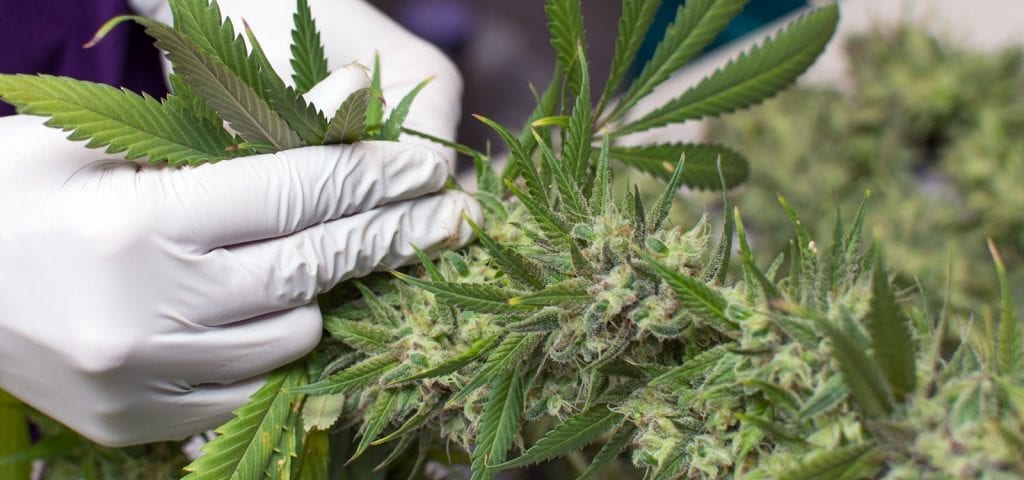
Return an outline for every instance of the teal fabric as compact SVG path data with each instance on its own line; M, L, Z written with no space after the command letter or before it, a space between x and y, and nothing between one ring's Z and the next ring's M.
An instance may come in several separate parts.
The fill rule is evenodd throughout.
M807 0L750 0L743 10L708 48L706 52L740 37L807 5ZM674 18L679 7L684 4L686 0L664 0L661 5L638 55L634 68L636 74L643 67L653 54L658 42Z

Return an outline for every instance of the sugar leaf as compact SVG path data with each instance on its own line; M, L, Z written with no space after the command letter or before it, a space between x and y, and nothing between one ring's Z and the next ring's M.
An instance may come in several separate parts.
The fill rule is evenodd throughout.
M870 443L863 443L834 448L820 449L807 455L804 461L780 474L778 477L793 480L812 480L826 478L840 478L850 469L855 467L861 459L867 455L874 449L874 445Z
M377 381L400 363L391 352L366 359L340 372L336 373L325 379L308 385L297 386L287 389L287 393L314 395L338 395L355 391Z
M872 274L872 296L866 320L866 326L871 338L872 356L887 380L892 393L899 400L912 393L915 386L916 371L914 342L909 317L903 313L890 286L881 255L878 254Z
M638 255L647 262L677 295L687 311L692 313L707 321L712 325L727 331L735 331L739 327L724 313L727 306L726 299L706 285L703 281L679 272L662 264L644 252L637 251Z
M357 321L339 318L328 315L324 317L324 326L331 335L339 339L347 345L365 354L372 355L383 353L389 350L390 345L395 341L392 331L383 326L365 321Z
M410 284L434 294L440 301L453 306L473 311L488 313L512 313L523 310L508 303L508 299L516 296L514 292L484 284L480 284L445 282L436 282L426 281L397 272L392 272L396 277Z
M466 215L464 219L470 226L481 245L488 253L493 261L500 266L503 272L516 282L527 287L539 289L544 288L543 271L541 267L534 262L528 259L511 248L504 246L493 238L470 217Z
M487 468L487 464L503 462L518 432L524 399L524 385L522 371L518 367L508 371L491 381L491 390L487 397L479 423L479 429L476 440L476 446L472 453L472 480L493 480L496 472Z
M585 480L592 477L598 473L606 466L612 462L626 447L633 439L636 429L632 423L626 422L620 426L606 443L602 447L587 467L575 480Z
M654 206L650 220L651 228L656 231L660 229L663 222L667 220L673 204L678 195L678 190L682 186L686 163L685 151L680 157L664 190Z
M999 332L997 343L997 361L999 370L1002 374L1010 377L1021 376L1024 369L1024 328L1021 324L1021 320L1017 318L1013 297L1003 260L993 241L989 238L988 245L996 270L1001 293ZM1024 412L1020 413L1024 418Z
M398 140L404 124L414 101L417 96L433 79L433 76L419 83L399 101L398 105L394 108L383 125L379 137L385 140L397 141Z
M361 456L370 445L371 441L375 440L389 422L397 406L398 402L399 393L394 390L382 390L369 408L363 419L363 423L361 429L361 438L356 450L347 463L350 463Z
M832 343L833 355L839 364L845 382L865 417L872 419L881 418L889 415L893 407L882 375L877 364L843 332L830 325L824 320L819 320L818 325Z
M474 378L447 402L446 406L455 405L462 401L471 393L477 389L499 378L504 374L520 365L528 355L534 351L545 335L537 333L513 333L506 336L492 351Z
M391 386L410 381L428 378L435 378L452 373L471 363L483 354L488 352L493 345L502 337L498 334L493 334L482 338L473 343L468 349L450 358L435 366L411 375L393 381L387 386Z
M610 410L604 405L598 405L567 419L548 432L522 455L510 461L494 465L489 468L499 470L523 467L566 455L575 451L595 441L603 435L617 426L623 420L623 415Z

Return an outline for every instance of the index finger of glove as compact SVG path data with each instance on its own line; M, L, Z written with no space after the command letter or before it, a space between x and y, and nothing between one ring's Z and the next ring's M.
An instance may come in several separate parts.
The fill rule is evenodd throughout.
M154 184L143 191L155 195L167 237L202 252L215 248L288 235L313 225L361 212L396 201L414 198L442 189L449 173L444 157L430 148L391 142L362 142L357 144L307 147L272 154L238 158L192 168L143 170Z

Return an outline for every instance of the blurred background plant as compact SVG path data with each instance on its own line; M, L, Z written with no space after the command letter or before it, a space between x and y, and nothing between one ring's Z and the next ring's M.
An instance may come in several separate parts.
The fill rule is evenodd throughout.
M991 236L1003 251L1016 297L1020 300L1024 283L1024 117L1024 51L1016 47L989 53L971 52L912 27L902 26L851 38L845 46L852 65L853 90L847 93L821 88L797 87L755 109L709 123L707 134L711 140L727 144L749 157L753 166L750 180L733 194L735 201L746 209L754 248L769 258L790 247L789 220L777 205L776 194L783 194L798 211L815 238L829 239L835 210L853 211L867 188L873 192L869 229L886 249L894 270L902 272L900 282L909 287L919 281L927 297L937 304L945 297L959 312L975 311L998 297L984 238ZM717 199L709 195L705 201L685 201L692 216L712 206ZM952 279L947 295L946 283L951 273Z

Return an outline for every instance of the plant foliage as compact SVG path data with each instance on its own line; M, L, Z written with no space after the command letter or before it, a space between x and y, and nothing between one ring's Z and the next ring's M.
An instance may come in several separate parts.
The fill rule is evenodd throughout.
M325 473L368 479L419 473L428 458L469 465L473 480L493 480L500 470L568 457L585 464L595 443L592 466L578 469L582 478L627 461L649 478L942 478L960 475L1000 478L1024 474L1024 380L1013 368L1022 364L1019 325L1007 294L998 324L961 336L951 357L940 354L950 328L905 301L891 285L877 249L861 244L862 212L848 230L837 219L832 247L819 248L792 206L779 197L795 234L788 273L780 274L785 255L762 270L737 209L716 246L706 217L687 225L668 221L667 209L680 185L726 189L746 178L746 161L722 147L685 145L627 147L610 143L623 134L749 106L775 93L807 68L828 41L838 19L835 5L818 8L659 109L625 125L621 115L709 43L744 3L736 1L693 1L682 7L651 64L606 117L592 103L579 0L550 0L547 10L561 72L541 99L538 111L521 136L487 119L511 151L511 166L501 177L491 170L486 155L460 146L477 160L487 221L473 227L482 240L460 252L440 252L437 264L424 253L425 266L344 285L320 299L329 336L310 357L277 372L188 468L190 478L314 478ZM146 22L174 61L189 64L179 78L195 98L176 102L145 99L154 116L187 109L195 119L215 115L242 127L223 151L248 153L310 143L266 96L279 81L257 48L248 52L213 3L172 1L180 22L176 30ZM378 99L361 90L325 135L330 141L365 138L396 139L417 88L384 120ZM52 104L21 77L0 76L0 94L25 112L49 115L55 126L82 132L78 116L91 105ZM616 202L609 159L633 155L670 180L651 210L635 186ZM655 4L625 0L620 57L633 50ZM117 139L103 144L141 156L164 151L160 161L179 151L165 143ZM300 1L295 37L314 58L315 27ZM733 228L738 237L741 264L736 280L727 278ZM98 89L68 79L34 80ZM123 129L133 136L146 122L136 121ZM206 133L231 136L213 121ZM100 138L101 132L84 131L77 138Z

